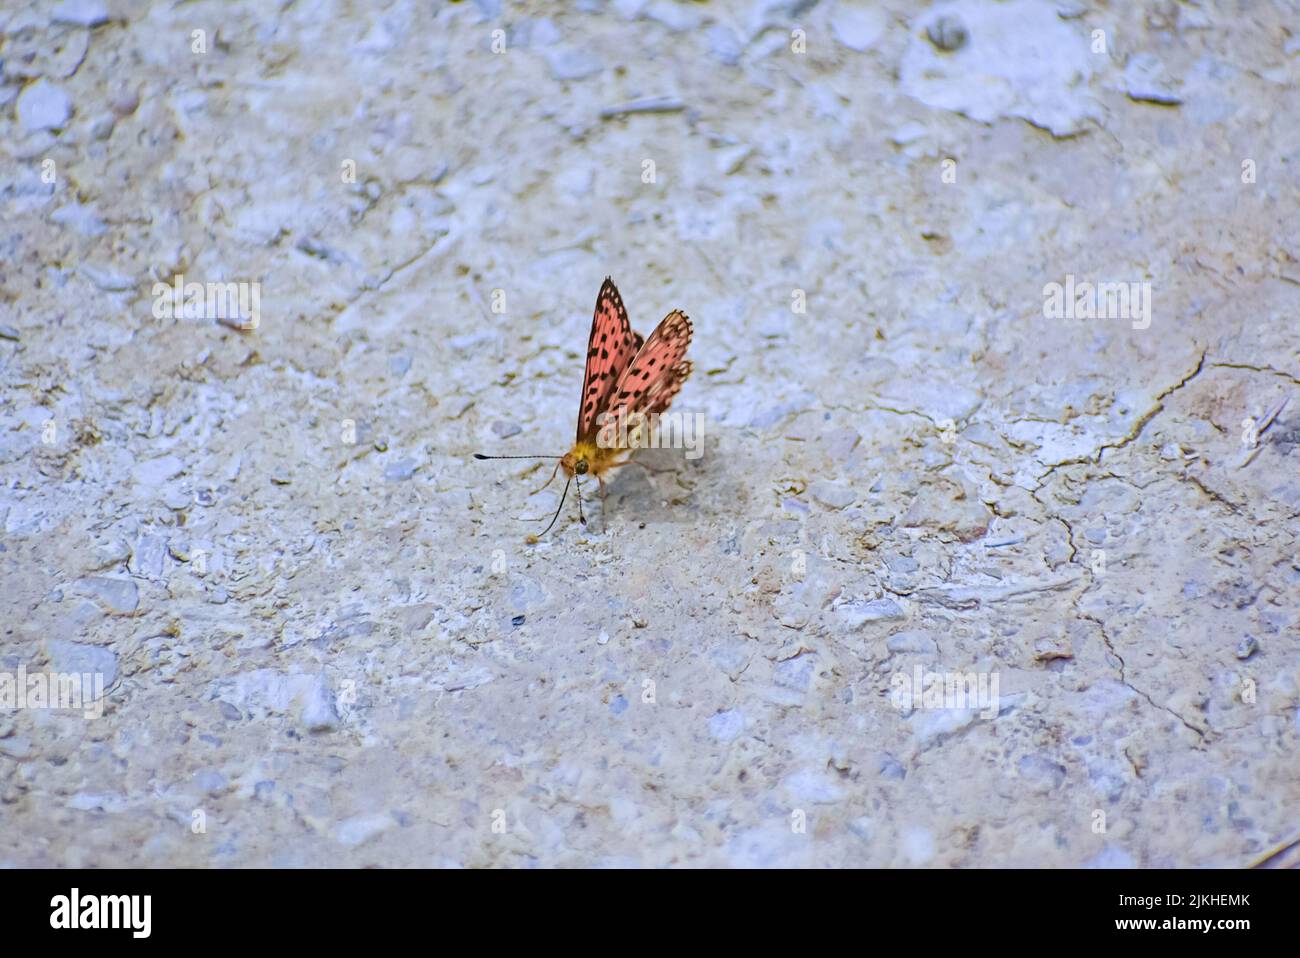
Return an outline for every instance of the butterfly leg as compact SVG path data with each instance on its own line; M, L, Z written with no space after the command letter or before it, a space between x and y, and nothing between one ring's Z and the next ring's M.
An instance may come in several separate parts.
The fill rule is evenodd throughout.
M547 482L541 487L530 494L530 496L539 493L549 486L554 480L559 468L560 464L558 461L556 466Z

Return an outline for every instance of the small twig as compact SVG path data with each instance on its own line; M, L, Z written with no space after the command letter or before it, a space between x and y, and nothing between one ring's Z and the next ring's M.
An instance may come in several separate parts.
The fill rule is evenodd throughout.
M1239 459L1236 468L1241 469L1249 465L1256 457L1264 445L1259 439L1272 424L1288 403L1290 396L1286 395L1275 406L1260 419L1256 426L1256 444Z
M1269 427L1289 402L1290 396L1288 395L1282 398L1260 421L1257 428L1258 433L1262 435Z
M676 97L670 96L657 96L630 101L602 109L600 115L602 119L609 119L631 114L680 112L685 109L685 103Z
M1249 868L1261 868L1286 867L1284 856L1289 852L1300 848L1300 836L1280 845L1272 851L1267 853L1250 864ZM1283 859L1275 864L1269 864L1279 859Z

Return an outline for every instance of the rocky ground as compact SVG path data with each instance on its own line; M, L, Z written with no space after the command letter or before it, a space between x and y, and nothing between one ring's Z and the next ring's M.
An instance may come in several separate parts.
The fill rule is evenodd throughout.
M0 12L0 586L5 614L0 671L100 673L109 687L102 717L40 707L0 709L0 865L1242 866L1293 862L1300 833L1300 320L1300 18L1293 3L807 2L186 3L67 0ZM675 306L693 317L695 374L673 408L705 417L703 456L659 449L619 476L583 528L571 503L549 536L529 542L558 503L539 463L472 461L473 451L562 454L572 435L591 307L604 275L613 275L642 333ZM1052 284L1135 283L1134 313L1052 314ZM170 308L176 278L244 285L247 321ZM990 695L974 703L900 695L917 672L976 676Z

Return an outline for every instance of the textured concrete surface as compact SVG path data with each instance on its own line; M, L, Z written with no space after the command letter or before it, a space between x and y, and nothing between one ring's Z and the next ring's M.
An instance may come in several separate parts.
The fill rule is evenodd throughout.
M340 4L65 0L0 13L0 587L5 615L0 672L98 672L108 686L102 717L40 707L0 709L0 865L529 865L1248 866L1300 839L1300 332L1300 19L1293 3L887 2ZM704 456L659 449L620 475L584 529L571 503L550 536L528 543L557 503L539 464L473 462L472 451L562 454L571 440L592 300L611 273L642 333L675 306L694 318L696 373L674 408L706 417ZM260 296L257 328L166 310L175 275L193 283L240 283ZM1149 316L1046 317L1051 283L1139 283ZM901 701L898 682L917 671L976 675L998 694L979 706Z

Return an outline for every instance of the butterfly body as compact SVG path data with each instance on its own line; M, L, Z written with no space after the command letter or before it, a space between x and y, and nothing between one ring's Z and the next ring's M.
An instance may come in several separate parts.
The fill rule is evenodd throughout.
M568 481L578 480L581 515L581 477L595 476L604 492L604 477L609 471L626 464L653 425L653 418L666 410L690 374L693 365L684 357L694 331L688 317L678 309L669 313L647 339L632 331L620 294L611 279L607 276L597 297L588 346L575 444L558 462L546 486L562 468ZM497 458L477 454L475 458Z
M631 451L612 448L603 448L594 441L578 441L573 447L559 462L567 477L571 478L576 475L593 475L599 479L609 470L625 463L618 460L629 455Z

